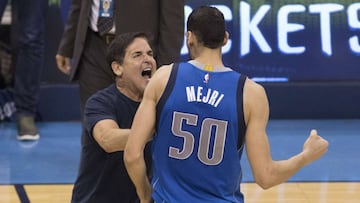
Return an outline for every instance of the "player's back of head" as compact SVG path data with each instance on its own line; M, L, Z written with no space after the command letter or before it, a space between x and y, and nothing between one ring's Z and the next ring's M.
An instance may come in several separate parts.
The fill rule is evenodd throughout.
M208 6L201 6L193 10L193 12L189 15L187 23L187 30L193 32L197 38L199 43L208 48L215 49L223 46L224 39L225 35L225 24L224 15L217 8Z

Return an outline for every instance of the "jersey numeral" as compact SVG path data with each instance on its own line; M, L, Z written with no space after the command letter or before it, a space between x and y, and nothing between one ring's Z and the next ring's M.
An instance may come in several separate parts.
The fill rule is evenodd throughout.
M199 138L199 143L197 156L200 161L206 165L218 165L222 161L224 153L225 142L227 126L228 122L223 120L219 120L211 118L206 118L201 122L201 126ZM195 136L191 132L183 130L183 125L187 125L198 126L198 116L194 114L185 113L177 112L173 112L172 128L172 132L174 136L181 137L183 138L183 145L180 149L175 147L169 146L169 156L173 158L182 160L186 159L191 156L194 151ZM214 139L213 146L210 146L211 144L210 140L213 133L214 135ZM213 154L209 155L210 147L212 147L212 153Z

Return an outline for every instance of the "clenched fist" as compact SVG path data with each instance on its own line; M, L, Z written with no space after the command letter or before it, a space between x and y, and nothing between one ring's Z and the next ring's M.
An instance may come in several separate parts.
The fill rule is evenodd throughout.
M326 153L328 149L328 141L318 135L317 131L314 129L312 130L311 131L309 137L308 137L303 146L303 152L305 156L306 164L308 164L316 160Z

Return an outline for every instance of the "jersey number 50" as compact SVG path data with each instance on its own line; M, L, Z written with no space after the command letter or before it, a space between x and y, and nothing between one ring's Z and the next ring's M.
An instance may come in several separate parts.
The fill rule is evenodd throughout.
M207 165L217 165L223 160L225 141L226 137L227 121L210 118L206 118L202 120L199 132L199 136L197 155L198 159L203 163ZM169 146L169 156L173 158L183 160L188 158L194 151L195 136L191 132L183 130L183 125L187 125L198 126L198 115L178 112L173 112L172 128L172 132L174 136L181 137L183 138L183 145L181 149ZM210 141L212 134L214 134L214 138L213 146L210 146L211 142ZM210 147L212 147L212 153L213 154L209 155ZM215 129L214 133L211 132Z

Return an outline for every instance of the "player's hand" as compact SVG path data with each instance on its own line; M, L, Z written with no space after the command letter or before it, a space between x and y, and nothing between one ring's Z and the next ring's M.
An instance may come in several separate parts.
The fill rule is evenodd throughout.
M56 57L56 63L59 70L63 73L69 75L70 73L71 67L70 62L70 58L62 56L63 55L57 54Z
M317 131L314 129L312 130L311 131L309 137L308 137L303 146L303 154L304 152L306 164L308 164L316 160L326 153L328 149L328 141L318 135Z

